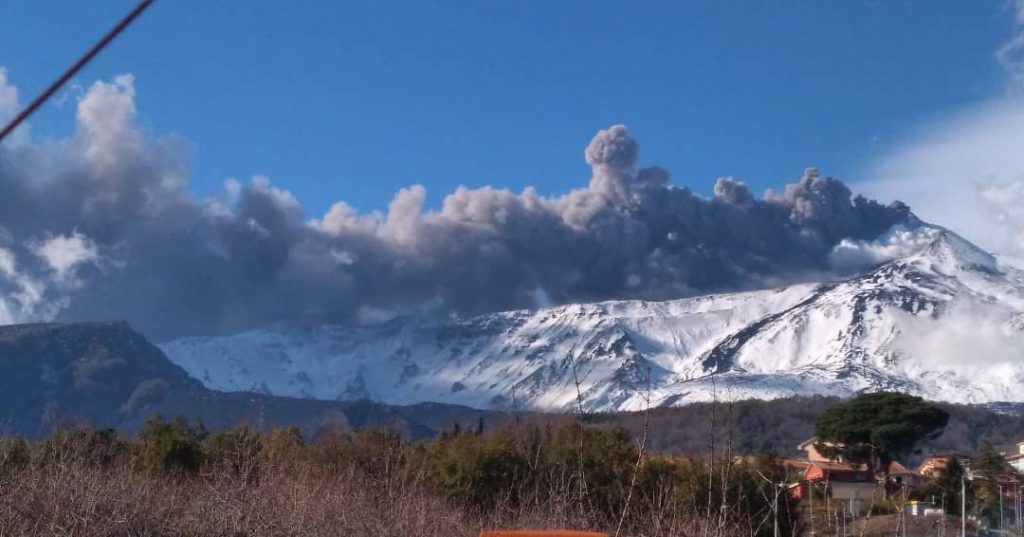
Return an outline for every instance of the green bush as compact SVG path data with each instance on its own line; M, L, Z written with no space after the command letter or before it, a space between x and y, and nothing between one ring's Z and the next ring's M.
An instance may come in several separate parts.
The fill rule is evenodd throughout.
M94 466L109 466L130 455L131 449L129 445L121 439L117 431L112 429L95 430L71 425L55 428L42 444L43 462L61 464L73 462L82 463Z
M203 454L200 443L205 435L205 429L201 423L191 426L180 416L171 421L165 421L161 415L156 414L147 421L139 435L144 444L140 460L143 467L147 469L177 473L192 473L198 470L203 462Z
M298 460L305 446L305 442L301 433L297 427L292 426L286 428L278 427L274 427L265 440L265 451L270 462L277 465L287 465L292 464Z
M405 457L405 447L401 434L393 429L366 428L359 431L352 437L347 452L348 458L358 469L375 478L392 477L404 463Z
M564 424L556 429L547 451L547 460L553 474L568 476L573 483L572 487L579 490L580 468L582 461L582 472L585 479L585 492L588 502L612 515L617 512L628 491L638 456L637 446L627 429L617 426L609 428L587 427L582 428L577 424Z
M430 474L436 487L446 498L465 505L487 508L503 500L507 500L514 504L518 496L520 484L526 473L526 462L515 446L511 436L504 434L482 436L458 434L433 442L428 449L427 457L430 465Z
M31 455L29 446L23 439L14 437L0 437L0 474L13 472L21 469L27 466L31 459Z
M264 440L260 434L246 425L219 432L208 437L203 444L204 463L217 469L227 471L237 477L241 477L247 481L257 477L262 465L264 454Z

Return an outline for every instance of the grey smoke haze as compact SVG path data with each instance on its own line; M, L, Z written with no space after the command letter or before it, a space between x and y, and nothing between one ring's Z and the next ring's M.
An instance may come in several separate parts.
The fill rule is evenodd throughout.
M904 204L885 205L853 195L843 183L809 170L782 191L756 198L741 181L719 178L710 199L670 184L666 169L637 167L639 145L621 124L598 132L583 154L593 170L589 185L557 197L544 197L529 188L519 194L496 188L458 189L446 196L439 210L426 210L421 185L398 191L385 213L359 213L340 201L321 217L310 220L292 195L259 176L244 184L231 182L213 199L195 200L186 192L188 147L181 139L145 137L135 124L134 81L127 75L92 85L78 103L76 133L68 140L0 146L0 323L39 319L126 319L154 338L232 331L280 320L358 321L403 312L467 314L552 303L620 298L666 299L705 292L755 288L829 274L831 251L842 241L868 241L912 217Z

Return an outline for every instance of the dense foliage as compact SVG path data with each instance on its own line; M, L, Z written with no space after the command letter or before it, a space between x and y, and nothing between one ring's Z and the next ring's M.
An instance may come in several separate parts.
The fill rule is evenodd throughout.
M915 499L930 501L952 515L961 516L962 479L965 475L966 470L957 457L951 457L945 463L945 467L935 480L928 482L917 488L914 492ZM968 497L967 501L968 513L972 510L974 505L973 498Z
M799 456L797 445L815 435L815 423L819 417L842 400L834 397L814 396L789 398L766 401L746 400L733 402L699 403L678 407L652 409L650 417L650 445L654 450L685 455L707 455L713 437L716 447L732 443L734 453L770 452L785 456ZM1024 415L1002 414L982 406L935 403L950 414L949 422L938 437L922 439L919 444L921 454L911 453L899 459L905 464L916 465L926 455L934 453L975 453L986 439L997 446L1008 446L1020 441L1024 425ZM595 421L606 424L621 424L638 435L647 420L644 413L617 413L594 416ZM711 426L711 415L716 417L715 426Z
M890 464L899 458L915 452L923 439L937 437L950 419L948 412L918 397L892 392L878 392L862 395L829 408L818 420L815 427L816 447L822 453L830 456L839 457L856 464L866 464L871 469L888 477Z
M179 502L180 513L149 527L143 510L160 511L153 505L120 516L140 533L160 535L186 533L174 525L187 519L216 533L216 502L206 510L194 503L217 490L225 506L251 494L299 494L318 510L343 509L343 505L319 505L335 497L314 498L308 488L345 489L374 505L402 511L412 505L434 505L416 517L453 516L470 525L464 535L489 526L540 525L596 529L613 533L621 525L625 535L771 535L776 517L787 535L799 525L799 507L785 495L776 502L774 483L786 477L771 456L740 462L721 457L704 459L678 458L644 454L633 435L621 427L586 426L576 422L526 424L487 432L454 428L431 441L409 442L393 430L367 428L355 433L332 429L307 442L296 428L276 428L266 433L244 426L209 434L201 424L153 416L135 437L123 438L110 430L64 427L40 442L0 437L0 512L18 513L17 520L0 516L0 534L26 532L42 525L73 534L107 534L117 529L83 531L84 520L132 507L140 495L163 489L178 490L168 501ZM77 497L70 505L41 506L62 497L63 491L44 488L64 474L91 483L79 495L114 488L109 497ZM46 517L64 517L74 515L64 527ZM266 516L256 511L243 515L255 519ZM251 534L236 527L226 534ZM274 500L290 506L295 497ZM377 521L381 524L404 524L408 521ZM308 512L295 520L315 520ZM76 511L89 504L88 513ZM133 489L120 488L129 481ZM248 523L235 520L241 529Z
M1012 504L1006 497L1007 492L1001 489L999 482L1017 473L1000 452L990 442L984 442L971 467L971 496L974 501L974 509L978 516L985 520L992 526L1001 529L1000 524L1006 522L1000 520L1000 496L1003 496L1004 503L1003 510L1009 512Z

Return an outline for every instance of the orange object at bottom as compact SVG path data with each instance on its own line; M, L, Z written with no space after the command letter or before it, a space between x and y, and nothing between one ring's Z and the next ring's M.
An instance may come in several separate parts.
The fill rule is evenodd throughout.
M493 530L491 531L484 531L480 533L479 537L608 537L608 534L583 531L559 530Z

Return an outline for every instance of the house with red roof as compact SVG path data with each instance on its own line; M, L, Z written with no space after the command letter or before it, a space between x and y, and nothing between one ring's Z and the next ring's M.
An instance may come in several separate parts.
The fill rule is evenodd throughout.
M862 465L852 465L841 458L831 459L821 453L816 446L817 440L813 438L800 444L798 448L806 453L806 466L800 481L790 486L791 495L799 499L807 499L812 493L817 497L827 497L833 502L840 502L848 513L862 514L874 501L883 499L885 495L881 476L874 475L868 468ZM904 487L912 487L921 483L924 478L895 460L889 467L889 482L887 486L890 493L898 492Z

